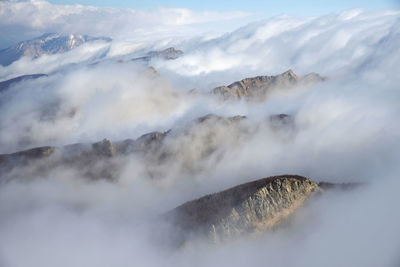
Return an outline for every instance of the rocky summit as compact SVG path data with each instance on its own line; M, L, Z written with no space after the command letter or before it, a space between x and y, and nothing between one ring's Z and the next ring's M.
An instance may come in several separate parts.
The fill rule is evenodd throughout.
M263 101L274 89L287 89L296 86L309 86L317 82L323 81L326 79L318 74L314 73L307 74L306 76L302 77L297 76L291 69L281 74L274 76L258 76L237 81L227 86L220 86L213 89L211 93L220 97L225 100L238 100L243 99L248 100Z
M316 193L322 191L318 184L305 177L294 175L284 175L278 176L270 177L239 185L221 192L208 195L186 203L169 212L165 216L166 220L172 224L179 234L173 241L180 245L185 242L187 237L193 235L197 235L209 238L214 241L218 242L231 239L244 234L263 232L277 226L287 219L306 203L309 198Z

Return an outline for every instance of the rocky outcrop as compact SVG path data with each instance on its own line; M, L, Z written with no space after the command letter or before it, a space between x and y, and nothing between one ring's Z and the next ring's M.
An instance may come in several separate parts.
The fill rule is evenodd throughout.
M47 146L43 147L39 147L30 149L9 154L0 154L0 182L3 182L2 176L16 168L16 169L24 166L28 166L32 163L49 157L56 151L56 147Z
M266 178L243 184L234 187L220 192L205 196L200 198L186 203L165 214L166 220L172 224L179 234L174 241L181 245L189 235L198 235L209 238L217 242L231 239L244 234L263 232L278 226L287 219L306 203L307 200L316 193L322 191L318 184L305 177L294 175L284 175Z
M13 161L20 162L24 162L29 160L40 159L50 156L55 150L56 148L54 147L46 146L44 147L39 147L26 150L13 153L9 154L0 154L0 164L1 164Z
M100 156L108 157L112 157L116 155L116 150L113 143L108 139L105 139L101 141L93 144L92 145L92 149L94 154Z
M175 49L174 47L170 47L163 50L157 51L152 51L148 53L148 56L152 57L156 57L161 58L168 60L175 59L184 54L182 50Z
M67 52L84 43L92 41L97 41L99 40L109 42L112 40L110 38L102 37L93 37L85 35L79 34L71 34L67 35L55 33L47 33L39 37L31 40L23 41L19 43L7 48L0 51L0 65L6 66L11 64L22 57L27 56L32 58L36 58L44 54L54 54Z
M117 153L126 155L127 154L133 153L150 151L154 148L161 146L164 139L168 134L171 130L164 132L155 131L157 132L151 132L143 135L136 139L137 140L129 139L125 140L121 142L116 142L115 146L117 151Z
M213 89L211 93L220 97L225 100L236 100L243 99L248 100L263 101L273 89L287 89L295 86L302 85L308 86L326 79L317 74L313 73L307 75L303 77L298 77L291 69L281 74L274 76L259 76L251 78L246 78L240 81L235 82L227 86L220 86Z
M172 60L177 58L184 54L182 50L175 49L174 47L170 47L163 50L156 51L152 51L148 52L145 56L143 56L131 59L133 61L139 61L148 62L153 59L157 58L167 60Z
M234 123L242 120L247 118L246 116L236 115L237 116L227 117L220 116L213 114L208 114L204 116L197 119L196 122L201 123L203 123L209 121L217 121L221 123L228 124Z

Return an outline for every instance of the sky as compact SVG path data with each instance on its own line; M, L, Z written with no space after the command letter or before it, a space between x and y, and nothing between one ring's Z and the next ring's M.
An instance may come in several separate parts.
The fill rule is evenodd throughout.
M136 0L126 1L122 0L112 1L100 0L96 1L90 0L53 0L49 2L60 4L77 4L99 6L126 7L135 8L147 8L145 9L160 7L182 7L197 10L216 10L220 11L229 10L237 10L261 13L268 15L276 15L286 13L301 15L318 15L327 13L336 12L351 8L364 8L368 10L375 10L391 8L399 6L399 0L350 0L346 1L342 0L338 1L326 0L309 0L305 1L289 0L274 1L266 0L250 0L246 1L240 0L222 0L218 1L210 0L197 1L175 0L158 0L140 1Z

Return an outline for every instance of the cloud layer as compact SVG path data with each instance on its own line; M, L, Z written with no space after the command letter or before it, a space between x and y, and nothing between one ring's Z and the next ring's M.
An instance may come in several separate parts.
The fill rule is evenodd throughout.
M125 10L76 6L56 6L43 1L17 2L0 3L0 24L7 33L22 27L26 35L48 30L81 32L94 35L110 33L123 22L126 26L118 34L132 37L109 44L87 44L64 54L44 56L34 60L24 58L7 67L0 67L0 76L4 79L35 72L45 72L50 76L22 82L0 93L0 154L43 145L64 145L79 142L95 142L105 138L120 140L137 137L147 132L173 130L160 151L113 159L111 166L118 166L114 183L105 180L91 181L83 178L87 168L99 168L109 163L101 161L97 165L77 168L65 164L44 172L48 162L21 167L4 176L20 178L0 185L0 266L99 266L122 265L159 266L241 266L249 264L256 266L340 266L395 266L399 264L400 232L397 228L399 194L398 163L400 147L400 127L398 123L400 93L397 69L400 63L400 36L399 11L394 10L375 13L351 10L335 15L305 18L282 16L246 25L230 33L212 37L199 33L183 38L178 32L175 40L172 33L190 24L215 20L213 14L200 14L184 9L162 9L150 11ZM284 173L294 173L307 176L317 181L344 182L365 182L366 186L350 193L336 192L324 196L297 216L291 228L260 236L240 239L235 242L216 245L195 240L180 250L167 249L149 240L153 224L161 214L186 201L254 179ZM291 68L300 75L314 71L329 77L327 81L303 90L282 90L261 103L221 102L207 94L213 87L256 75L277 74ZM160 73L154 73L141 63L118 61L171 43L184 50L184 56L172 61L155 59L150 62ZM247 119L238 124L220 124L214 121L198 125L192 120L210 113L226 116L246 115ZM291 114L293 125L276 129L271 124L268 116L282 113ZM157 161L158 153L169 152L170 158L162 162ZM192 88L199 88L200 94L187 94ZM104 18L97 26L91 23L100 17ZM166 36L156 34L169 28ZM130 31L132 24L141 26ZM235 17L236 13L218 19Z
M237 19L250 15L245 12L219 12L209 11L197 12L183 8L159 8L151 10L87 6L77 5L58 5L40 0L31 0L27 1L0 1L0 29L3 33L0 42L0 47L4 47L11 44L19 41L35 37L47 32L74 33L83 33L94 36L105 36L113 38L125 40L131 38L137 41L161 39L161 37L180 37L192 34L194 29L190 25L210 23L211 22Z

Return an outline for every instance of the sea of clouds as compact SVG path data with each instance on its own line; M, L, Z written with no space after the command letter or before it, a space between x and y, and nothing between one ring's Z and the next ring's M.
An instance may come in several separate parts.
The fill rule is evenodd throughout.
M60 146L76 143L92 143L107 138L115 141L138 137L148 132L174 130L164 149L172 153L169 161L160 164L151 155L143 158L133 155L115 159L115 181L82 179L86 170L63 166L42 173L34 166L24 166L0 178L8 182L0 182L0 266L163 266L396 266L400 263L399 196L400 125L397 121L400 114L400 77L397 72L400 61L400 10L371 12L355 9L317 17L278 16L216 33L210 30L214 25L247 18L252 14L240 12L197 12L186 9L170 9L140 10L58 5L33 1L0 1L0 42L5 46L49 32L75 33L113 37L112 43L99 42L87 43L67 53L42 56L36 59L25 57L6 67L0 67L0 81L26 74L45 73L49 76L18 83L0 94L0 153L9 153L33 147L49 145ZM241 238L230 243L218 244L196 241L178 249L165 248L149 240L154 224L162 214L186 201L242 183L264 177L288 173L303 175L317 181L366 183L363 187L351 192L333 192L325 195L298 215L291 228L256 237ZM301 76L315 71L329 79L308 89L279 91L262 103L221 102L207 94L216 86L229 84L246 77L280 74L289 68ZM184 55L174 60L151 59L150 63L159 73L154 75L142 62L128 61L151 50L165 48L172 45L184 51ZM225 116L244 115L248 118L237 125L221 125L213 122L193 127L193 120L210 113ZM278 130L271 128L269 116L282 113L291 114L295 126ZM194 87L200 94L189 94Z

